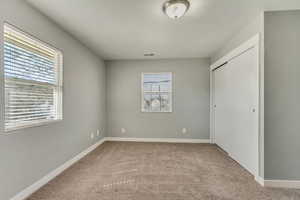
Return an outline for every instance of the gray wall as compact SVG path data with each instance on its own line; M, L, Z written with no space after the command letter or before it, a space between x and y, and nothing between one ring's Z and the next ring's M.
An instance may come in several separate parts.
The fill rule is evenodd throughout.
M107 126L109 136L116 137L158 138L182 138L205 139L209 139L209 59L179 59L177 60L156 60L140 61L136 60L128 61L111 61L106 63L107 67L107 101L108 121ZM141 113L141 72L168 72L174 72L173 77L173 113ZM188 128L188 134L182 134L182 128ZM119 129L126 128L127 132L123 135Z
M38 12L27 5L24 0L0 0L0 30L1 34L0 39L1 56L0 63L0 99L1 103L0 134L3 134L4 127L3 116L4 95L3 84L3 39L2 35L3 29L2 23L5 21L9 22L62 50L64 55L64 93L63 104L64 117L63 121L39 127L23 129L12 133L9 135L0 135L0 156L1 160L0 169L0 200L6 200L41 178L52 170L59 166L100 139L100 137L90 140L89 133L99 128L103 130L105 126L105 68L103 62L86 48L59 28Z
M233 35L231 39L227 42L216 52L214 54L211 58L212 63L216 61L228 53L232 50L240 45L250 38L258 33L262 33L263 27L263 18L262 14L260 14L249 22L249 24L246 24L243 28Z
M300 180L300 161L299 157L300 151L300 125L299 121L300 111L300 92L299 88L300 84L300 20L300 10L296 11L289 11L267 12L265 15L265 179L272 179L295 180Z

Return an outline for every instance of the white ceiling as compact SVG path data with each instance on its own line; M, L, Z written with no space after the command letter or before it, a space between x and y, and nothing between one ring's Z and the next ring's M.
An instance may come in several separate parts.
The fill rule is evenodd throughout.
M241 28L253 18L257 16L260 11L265 10L290 9L300 8L300 0L190 0L191 6L189 11L184 17L177 20L173 20L164 15L161 9L164 0L26 0L32 5L53 20L62 27L104 59L108 60L119 59L144 59L144 53L156 53L155 58L178 58L209 57L227 41L232 37L235 32Z

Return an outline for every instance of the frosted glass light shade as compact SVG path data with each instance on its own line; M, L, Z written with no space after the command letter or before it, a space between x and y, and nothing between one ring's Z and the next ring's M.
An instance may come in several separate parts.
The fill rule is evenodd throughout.
M186 13L189 8L190 4L188 0L170 0L166 2L165 2L163 6L163 10L167 16L168 16L173 19L177 19L181 17Z

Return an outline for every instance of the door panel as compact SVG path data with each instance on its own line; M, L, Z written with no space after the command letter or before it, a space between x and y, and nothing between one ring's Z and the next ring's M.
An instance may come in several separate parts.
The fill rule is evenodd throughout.
M258 49L255 47L248 50L242 54L229 61L226 65L214 71L214 101L216 106L215 111L215 133L216 143L226 151L236 160L253 174L257 174L258 158L258 76Z
M229 100L230 86L230 77L227 68L227 64L223 66L214 71L214 81L215 79L214 86L215 110L215 136L216 144L220 146L221 148L227 152L230 152L230 139L230 133L232 133L232 129L231 131L232 126L228 126L231 122L232 124L231 119L228 115L230 111L229 103L230 99Z

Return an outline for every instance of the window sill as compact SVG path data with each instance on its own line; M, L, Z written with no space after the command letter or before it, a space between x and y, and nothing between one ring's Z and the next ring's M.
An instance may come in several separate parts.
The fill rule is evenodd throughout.
M140 111L143 113L173 113L173 111Z
M59 122L63 120L64 119L57 119L55 120L47 120L32 124L29 124L16 127L11 128L7 128L5 129L3 134L6 135L13 134L15 130L16 131L18 131L19 130L31 128L43 126L50 124Z

